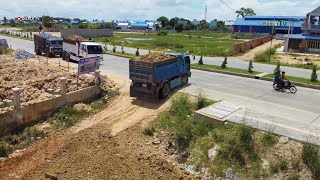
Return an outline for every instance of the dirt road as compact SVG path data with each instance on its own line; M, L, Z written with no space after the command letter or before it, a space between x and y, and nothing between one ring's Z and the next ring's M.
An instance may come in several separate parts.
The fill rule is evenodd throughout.
M142 134L143 125L153 120L155 116L169 105L168 101L159 105L155 105L137 100L132 100L128 95L128 90L129 83L125 80L119 81L119 79L115 82L120 82L121 92L119 96L109 102L108 107L104 110L87 119L83 120L80 124L65 131L51 135L47 138L38 141L31 147L22 152L17 153L0 163L0 179L45 179L45 173L56 176L60 179L173 179L186 178L180 167L172 163L166 155L165 145L160 144L154 145L152 142L154 141L153 137L148 137Z

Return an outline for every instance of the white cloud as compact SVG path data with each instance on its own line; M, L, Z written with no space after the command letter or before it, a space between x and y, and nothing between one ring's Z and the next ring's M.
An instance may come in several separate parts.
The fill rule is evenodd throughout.
M58 17L75 17L91 19L132 19L136 20L155 19L158 17L163 15L169 17L182 17L190 19L199 19L204 18L204 2L207 1L208 5L208 20L214 19L233 20L236 18L235 12L223 4L218 0L104 0L106 1L98 0L34 0L30 1L22 0L11 0L9 4L7 0L0 0L0 20L4 16L12 18L18 16L37 16L48 15ZM299 15L303 16L314 9L319 5L319 0L312 0L309 4L302 0L279 0L281 1L271 0L268 1L264 0L222 0L233 8L238 9L242 7L249 7L255 10L258 15Z

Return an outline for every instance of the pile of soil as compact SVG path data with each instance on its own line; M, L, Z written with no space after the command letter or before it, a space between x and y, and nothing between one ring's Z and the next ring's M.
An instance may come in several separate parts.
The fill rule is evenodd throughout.
M152 52L152 53L138 57L138 58L133 59L134 61L147 62L158 62L168 59L172 58L173 56L163 53L159 52Z
M16 87L21 88L21 101L23 106L24 106L30 103L34 103L42 101L49 98L53 98L53 95L46 92L48 89L52 89L56 90L60 88L60 84L59 77L67 77L67 92L71 92L77 90L77 74L74 72L69 72L61 70L57 67L47 66L47 65L29 61L17 61L8 56L0 56L0 101L6 99L12 99L12 88ZM79 77L79 89L84 88L95 85L95 79L94 75L85 75ZM104 77L102 80L102 89L107 90L116 86Z
M72 36L69 36L66 38L72 40L77 41L89 41L87 39L82 37L83 36L75 35L70 35Z

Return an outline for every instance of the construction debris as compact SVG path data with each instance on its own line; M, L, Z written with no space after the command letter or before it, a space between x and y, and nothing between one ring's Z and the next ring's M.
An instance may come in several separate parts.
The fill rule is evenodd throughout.
M158 52L152 52L152 53L138 57L132 60L146 62L159 62L167 59L172 58L172 56L164 53Z
M24 50L20 49L18 49L18 51L17 49L13 55L14 58L17 59L30 59L35 57L35 55L28 52Z

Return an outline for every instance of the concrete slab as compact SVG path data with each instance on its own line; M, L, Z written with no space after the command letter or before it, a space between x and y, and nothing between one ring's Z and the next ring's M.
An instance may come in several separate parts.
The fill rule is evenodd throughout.
M226 117L240 109L240 108L232 106L231 106L228 104L219 103L214 105L213 105L203 109L199 110L198 113L212 117L217 118L220 120L222 120Z

